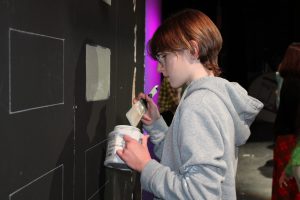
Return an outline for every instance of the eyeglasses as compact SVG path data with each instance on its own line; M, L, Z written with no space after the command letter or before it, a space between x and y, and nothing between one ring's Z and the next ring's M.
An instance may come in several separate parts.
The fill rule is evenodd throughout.
M162 63L164 58L165 58L166 55L164 54L158 54L156 57L157 61L160 63Z
M164 65L165 63L165 59L168 54L173 53L171 52L160 52L162 53L158 53L156 57L156 58L159 63Z
M175 51L169 51L161 52L157 53L157 54L156 58L159 63L163 65L165 64L165 60L167 55L172 53L176 53L175 54L184 50L186 49L184 48L180 48L182 49L179 49Z

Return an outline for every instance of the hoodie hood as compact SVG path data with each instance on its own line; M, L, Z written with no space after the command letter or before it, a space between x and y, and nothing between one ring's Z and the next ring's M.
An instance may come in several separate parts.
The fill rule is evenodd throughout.
M250 126L259 112L263 108L263 104L258 100L248 95L247 91L243 88L236 82L230 82L222 78L218 77L204 77L190 83L186 89L183 99L187 97L192 93L198 90L208 90L214 93L223 101L231 115L233 119L235 127L235 142L236 146L240 146L246 142L250 135Z

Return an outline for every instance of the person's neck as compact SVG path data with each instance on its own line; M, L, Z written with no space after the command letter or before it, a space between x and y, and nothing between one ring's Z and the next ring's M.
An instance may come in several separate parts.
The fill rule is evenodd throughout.
M204 77L208 77L208 76L212 77L214 76L213 71L209 70L202 65L203 64L199 62L197 63L192 64L194 65L193 68L190 80L190 82L194 80L196 80Z

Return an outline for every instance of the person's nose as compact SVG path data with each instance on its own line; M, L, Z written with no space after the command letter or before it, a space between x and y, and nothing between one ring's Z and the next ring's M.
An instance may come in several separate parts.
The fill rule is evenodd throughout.
M165 70L165 69L161 63L158 63L157 70L159 72L164 74Z
M160 73L161 73L165 76L167 76L166 68L162 65L164 64L158 63L157 67L157 71Z

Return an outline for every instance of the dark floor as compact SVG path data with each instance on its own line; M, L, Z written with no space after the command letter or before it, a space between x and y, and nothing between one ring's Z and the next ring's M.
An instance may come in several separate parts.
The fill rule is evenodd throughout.
M237 200L271 200L272 180L272 172L273 166L272 162L273 154L273 140L272 123L264 122L254 122L251 128L252 129L252 133L247 143L240 148L239 155L239 161L237 173Z

